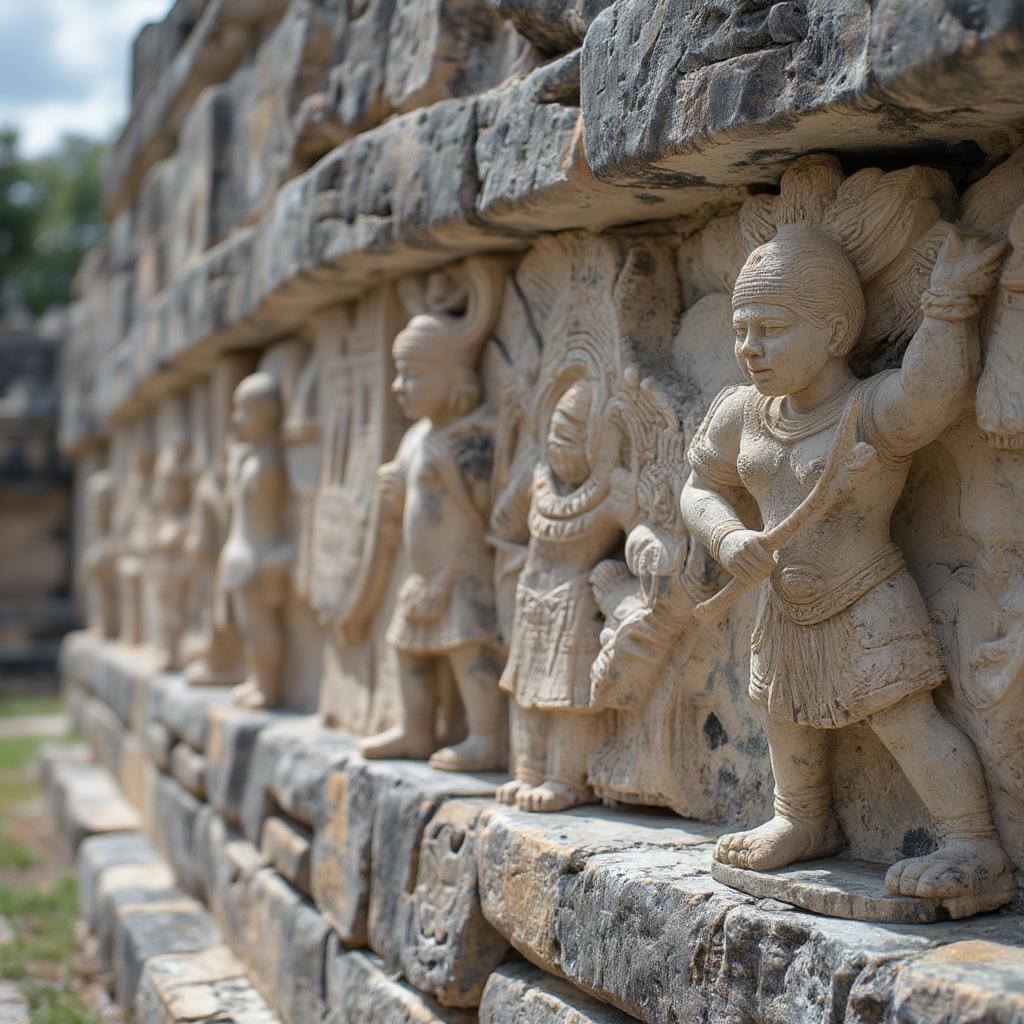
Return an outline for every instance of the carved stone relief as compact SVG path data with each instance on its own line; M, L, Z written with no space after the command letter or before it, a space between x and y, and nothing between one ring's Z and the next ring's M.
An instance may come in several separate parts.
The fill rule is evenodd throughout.
M86 610L88 626L96 634L105 638L115 638L118 632L117 551L114 530L115 477L108 469L95 470L86 480L86 489L84 569L86 584Z

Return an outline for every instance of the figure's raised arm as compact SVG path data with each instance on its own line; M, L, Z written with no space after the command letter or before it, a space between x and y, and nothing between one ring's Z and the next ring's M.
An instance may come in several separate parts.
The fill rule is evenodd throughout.
M874 399L867 440L897 455L908 455L936 438L960 413L980 369L977 317L982 301L993 289L1006 245L986 236L968 235L950 225L932 273L930 286L921 299L923 320L906 350L900 370L881 381Z

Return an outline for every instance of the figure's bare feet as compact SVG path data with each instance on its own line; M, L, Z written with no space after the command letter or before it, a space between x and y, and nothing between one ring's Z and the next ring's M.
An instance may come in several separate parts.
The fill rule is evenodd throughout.
M248 681L232 688L232 699L236 705L253 709L261 709L269 706L266 694L252 681Z
M886 887L890 893L942 901L954 918L996 909L1013 899L1014 887L1010 863L1001 845L996 839L963 838L953 840L931 854L899 861L890 868L886 876Z
M469 772L496 771L504 768L506 760L505 745L500 737L496 735L468 736L459 743L437 751L430 756L429 763L435 769L445 771L462 771Z
M431 755L435 746L433 734L407 731L403 726L397 725L375 736L362 739L358 747L360 754L369 759L402 759L427 760Z
M776 815L769 821L755 829L723 836L718 840L713 858L722 863L752 870L765 871L783 867L796 862L829 856L837 852L843 845L841 830L833 817L829 816L811 824Z
M232 686L238 682L238 673L214 671L205 661L196 661L189 664L185 671L185 678L190 685L199 687Z
M513 779L498 788L496 795L497 801L508 806L516 806L518 794L531 788L530 783L517 779Z
M552 813L568 809L572 807L595 802L596 798L592 790L585 786L576 786L549 779L537 786L526 788L516 794L516 805L520 810L536 813Z

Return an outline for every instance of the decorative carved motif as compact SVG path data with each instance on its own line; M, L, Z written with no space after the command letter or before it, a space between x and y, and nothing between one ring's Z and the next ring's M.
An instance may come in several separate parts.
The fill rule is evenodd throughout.
M958 415L977 366L977 313L997 277L1003 246L937 222L938 204L950 188L937 173L915 168L887 175L868 169L845 180L835 160L810 156L784 175L780 196L749 199L739 218L751 251L732 289L736 358L750 385L728 388L717 398L689 450L691 474L683 493L682 511L691 531L735 578L726 591L763 582L759 615L752 639L750 696L765 708L775 781L775 818L759 828L722 837L714 853L717 862L760 872L835 853L843 841L833 812L826 752L826 731L863 721L890 751L933 818L939 845L935 852L902 860L889 869L885 884L890 894L933 901L956 918L999 907L1014 897L1011 869L994 826L981 763L964 734L936 709L931 693L946 676L920 592L890 534L890 517L906 481L912 454L938 436ZM900 367L858 380L848 367L850 353L896 334L911 335ZM923 292L907 266L923 267L919 238L943 238ZM765 526L761 532L747 529L736 510L737 494L753 495ZM725 593L697 611L712 615L726 602ZM740 885L733 870L722 879Z

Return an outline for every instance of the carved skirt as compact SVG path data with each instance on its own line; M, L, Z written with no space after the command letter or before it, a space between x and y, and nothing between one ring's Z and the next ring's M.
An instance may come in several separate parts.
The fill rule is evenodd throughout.
M923 597L895 545L888 545L863 567L827 589L807 587L807 577L818 572L810 566L794 566L778 571L763 585L758 618L752 638L750 697L772 714L798 724L819 728L839 728L862 720L912 695L939 686L945 677Z
M499 647L494 589L492 581L478 573L442 570L429 576L413 572L408 575L401 585L386 636L387 642L397 650L410 654L433 655L471 645Z
M536 591L519 582L516 592L513 631L508 660L500 684L524 708L594 711L591 699L590 668L600 648L600 636L603 620L593 595L588 572L545 592Z

